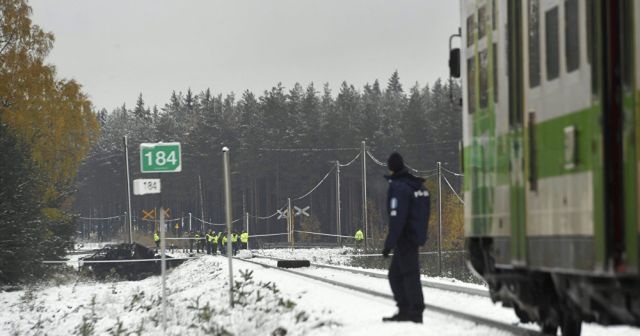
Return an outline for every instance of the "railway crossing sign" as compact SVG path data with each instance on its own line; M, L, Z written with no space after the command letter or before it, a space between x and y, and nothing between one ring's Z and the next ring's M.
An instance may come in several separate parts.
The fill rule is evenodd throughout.
M181 172L181 146L179 142L174 142L164 143L140 143L140 167L142 173L162 173Z
M303 215L309 217L309 213L307 211L309 210L310 206L307 206L303 208L300 208L296 206L294 206L295 211L295 216Z
M143 213L143 220L155 220L156 214L156 210L154 209L147 211L143 209L142 211Z
M294 216L298 216L302 215L306 216L310 216L308 212L307 212L310 208L310 206L305 206L307 207L302 208L295 206L294 207ZM277 210L278 215L278 219L282 219L287 217L288 215L288 209L284 209L286 210Z

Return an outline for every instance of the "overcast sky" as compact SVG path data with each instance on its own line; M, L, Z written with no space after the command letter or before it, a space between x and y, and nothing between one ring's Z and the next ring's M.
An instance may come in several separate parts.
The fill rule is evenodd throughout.
M125 103L132 108L140 92L147 103L161 107L168 101L172 90L185 91L190 87L195 93L210 87L215 93L242 92L247 89L259 95L280 82L288 89L297 81L305 86L312 81L319 90L326 81L336 92L343 80L361 89L365 83L379 79L383 85L396 68L406 90L417 81L422 85L447 77L448 38L459 26L459 2L450 0L214 0L31 0L34 22L56 35L56 41L48 61L56 66L60 77L73 78L80 82L96 107L110 110Z

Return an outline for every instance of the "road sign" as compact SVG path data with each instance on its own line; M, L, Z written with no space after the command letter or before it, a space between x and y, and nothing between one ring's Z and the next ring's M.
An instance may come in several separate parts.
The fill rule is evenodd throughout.
M156 194L161 192L161 183L160 179L135 179L133 182L133 191L134 195Z
M172 142L170 143L144 143L140 144L140 165L142 173L160 173L181 172L181 145L177 142Z
M156 216L156 210L154 209L147 211L143 209L142 211L143 213L143 220L155 220Z
M295 211L295 216L303 215L308 217L309 216L310 216L308 212L307 211L309 210L310 206L307 206L303 208L300 208L296 206L294 206Z

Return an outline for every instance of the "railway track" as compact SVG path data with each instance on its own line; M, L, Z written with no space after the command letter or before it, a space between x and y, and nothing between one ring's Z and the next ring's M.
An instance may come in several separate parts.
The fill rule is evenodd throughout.
M490 297L489 291L480 289L461 286L426 280L421 280L422 286L437 289L478 296ZM328 269L332 269L349 272L356 274L366 275L371 277L387 279L387 275L379 273L356 269L324 264L311 263L311 266ZM284 260L282 259L258 254L254 254L255 257L273 260Z
M479 316L425 303L425 309L437 313L458 318L510 333L516 335L544 335L534 330L522 328L515 325L505 323ZM377 297L386 299L393 300L392 295L356 286L351 284L333 280L322 277L288 269L281 268L268 264L252 260L235 258L240 261L258 265L269 269L273 269L321 282L344 288Z

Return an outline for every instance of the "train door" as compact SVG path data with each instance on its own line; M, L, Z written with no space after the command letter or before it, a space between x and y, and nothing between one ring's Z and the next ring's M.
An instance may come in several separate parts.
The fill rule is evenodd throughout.
M523 26L522 17L522 5L520 1L508 1L507 36L509 45L507 54L509 98L509 159L510 175L509 179L510 189L511 255L511 263L517 265L526 265L526 223L525 208L525 159L527 148L525 148L523 111L522 66L523 62L522 43Z
M635 93L635 98L634 102L635 106L635 135L640 131L640 0L635 0L633 5L634 7L633 11L635 39L634 57L635 75L635 83L634 87ZM640 137L636 137L636 161L635 165L636 169L636 187L635 208L637 212L640 207L640 198L638 194L640 190ZM640 268L640 217L636 211L636 241L635 239L636 273Z
M602 109L604 201L604 250L605 256L604 265L607 270L618 272L634 271L638 258L636 229L636 209L635 205L636 193L636 142L634 114L634 15L633 2L620 0L601 1L602 44L603 48L600 56L602 61Z

